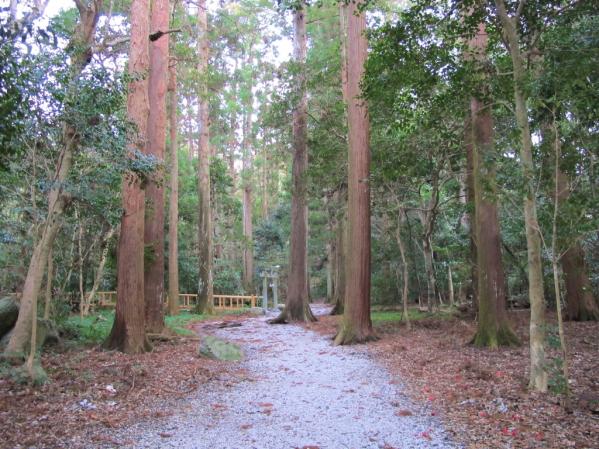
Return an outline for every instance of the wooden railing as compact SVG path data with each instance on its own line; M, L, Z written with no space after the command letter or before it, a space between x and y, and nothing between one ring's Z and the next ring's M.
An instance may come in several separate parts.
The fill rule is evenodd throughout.
M214 307L218 310L239 310L248 307L256 307L257 297L253 295L249 296L235 295L214 295ZM97 300L96 303L97 307L102 308L112 308L116 306L117 291L102 291L96 293ZM181 310L192 310L197 300L197 294L187 294L179 294L179 304Z

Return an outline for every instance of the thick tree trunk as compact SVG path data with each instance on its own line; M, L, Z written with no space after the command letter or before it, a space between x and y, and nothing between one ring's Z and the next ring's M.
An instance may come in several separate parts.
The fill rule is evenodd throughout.
M593 293L584 256L584 252L580 243L576 241L563 255L561 261L563 271L565 279L567 311L567 319L577 321L595 321L599 320L599 306Z
M505 282L501 250L501 238L497 206L495 166L492 162L494 150L493 121L490 104L484 104L478 97L472 97L470 108L471 115L470 120L472 134L470 140L472 144L472 171L474 192L475 226L475 236L477 253L478 289L478 329L473 341L476 346L494 347L518 344L518 339L511 329L507 320ZM487 44L488 39L485 27L481 23L476 34L469 42L470 51L474 56L476 62L482 66L486 58ZM479 85L481 97L487 89L487 85Z
M170 93L170 156L171 160L170 173L169 221L169 252L168 277L169 281L168 286L168 311L171 316L178 315L179 311L179 283L178 260L178 175L177 121L177 89L176 68L173 64L170 69L169 89Z
M583 247L578 240L573 243L561 257L561 264L564 276L565 286L566 315L568 320L579 321L595 321L599 320L599 305L593 293L592 285L588 275L588 269L585 260ZM557 175L559 184L558 189L558 199L560 203L567 201L570 193L569 180L567 175L560 170Z
M365 35L366 25L365 14L358 11L359 2L348 5L348 83L347 90L348 100L349 151L348 198L348 222L349 226L348 239L351 243L347 258L345 309L341 327L335 339L335 344L346 344L366 341L374 338L370 312L370 273L371 251L370 196L369 176L370 171L369 122L367 106L361 96L360 84L364 71L364 64L366 60L368 43Z
M153 177L147 184L145 193L146 201L144 233L144 246L150 250L151 255L144 260L144 294L146 321L146 330L151 333L161 333L164 327L164 190L163 183ZM148 91L150 108L147 127L148 139L148 153L152 155L159 161L164 161L166 137L166 104L167 76L169 56L169 35L165 34L151 43L149 48L150 67ZM152 0L150 32L166 31L169 27L169 0Z
M200 75L199 100L199 114L198 118L199 126L198 167L198 198L199 218L198 222L199 254L198 300L196 308L197 313L214 313L213 286L213 238L211 210L210 173L209 115L208 88L207 84L208 72L209 43L206 1L200 0L198 8L198 24L199 28L198 45L198 52L199 56L198 71Z
M307 206L307 184L306 173L308 166L307 137L307 100L305 70L306 53L307 49L306 32L305 3L301 2L301 8L294 10L294 60L301 68L296 80L296 87L298 94L298 101L293 111L293 147L292 180L291 226L290 247L290 268L285 306L278 318L272 323L316 321L309 305L309 286L307 256L308 211Z
M79 146L80 133L69 123L64 123L62 134L62 150L58 159L56 172L48 196L48 210L45 222L42 226L41 235L33 250L23 288L18 319L8 344L5 350L5 354L11 357L23 358L31 338L32 323L33 317L37 317L37 298L40 292L48 257L61 223L61 218L70 200L70 196L65 188L73 157ZM77 50L73 53L70 72L71 84L69 91L69 98L77 95L76 80L91 59L92 52L91 47L94 38L97 22L102 6L102 0L95 0L88 3L79 2L77 6L80 14L80 19L69 45Z
M115 318L111 332L105 344L108 349L117 349L126 353L142 353L150 348L145 331L144 278L144 221L145 197L140 180L133 172L124 176L122 189L123 209L117 259L117 300ZM129 86L127 108L128 118L137 126L137 134L128 145L129 157L134 157L135 152L147 153L146 137L149 111L148 79L139 75L149 72L149 0L131 0L131 37L129 55L129 72L132 76Z
M529 387L535 390L543 392L547 391L548 376L546 368L545 351L545 306L541 252L541 243L537 213L534 180L534 165L532 151L532 139L529 125L528 116L526 85L526 69L524 56L520 49L520 39L518 35L518 17L508 15L504 0L495 0L497 13L501 23L503 33L511 59L513 68L514 93L516 112L516 120L521 139L521 148L520 155L525 184L524 207L525 226L527 243L529 290L529 295L531 315L530 322L530 355L531 361Z

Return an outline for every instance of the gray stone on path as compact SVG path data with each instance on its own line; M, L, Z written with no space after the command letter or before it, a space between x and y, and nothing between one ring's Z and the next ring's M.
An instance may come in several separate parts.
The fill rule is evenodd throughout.
M202 338L198 351L199 355L205 357L215 360L228 361L240 361L243 357L243 353L239 346L216 337L209 335Z

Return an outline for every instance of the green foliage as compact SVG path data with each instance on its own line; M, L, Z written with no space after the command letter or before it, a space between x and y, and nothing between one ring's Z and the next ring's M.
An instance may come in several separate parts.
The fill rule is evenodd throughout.
M454 315L454 311L450 309L442 309L436 313L423 312L417 309L411 308L408 311L410 321L416 321L433 318L438 319L451 319ZM370 316L374 325L396 322L405 321L405 317L402 311L372 311Z

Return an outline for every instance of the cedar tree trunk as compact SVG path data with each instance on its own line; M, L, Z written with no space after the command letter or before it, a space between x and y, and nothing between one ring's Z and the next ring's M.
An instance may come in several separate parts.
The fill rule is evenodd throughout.
M150 250L151 256L144 259L144 294L147 331L151 333L161 333L164 327L164 190L163 183L151 178L146 187L146 207L145 212L144 239L145 247ZM156 40L150 43L150 67L148 93L149 97L148 136L148 153L152 155L159 161L164 161L166 134L166 102L167 78L169 55L169 34L164 34ZM151 17L151 25L150 30L152 34L162 31L167 31L169 27L169 0L152 0Z
M179 311L179 284L178 261L178 162L177 139L177 91L176 66L173 64L170 68L169 88L170 92L170 156L171 160L170 173L169 221L169 235L168 292L168 310L170 315L178 315Z
M211 212L209 126L208 76L209 43L206 0L200 0L198 7L198 24L199 28L198 45L199 60L198 65L198 71L200 75L199 100L199 113L198 117L199 127L198 162L198 199L199 217L198 221L199 255L198 299L196 307L196 313L214 313L213 286L213 237Z
M370 313L371 253L370 195L369 174L370 167L369 124L367 105L361 97L360 83L364 72L364 65L367 56L366 21L365 14L358 11L358 3L351 3L348 7L348 83L347 88L348 108L349 146L348 171L348 242L351 242L351 248L348 247L345 290L346 296L344 313L341 326L335 340L335 344L345 344L363 342L374 338Z
M142 353L150 348L145 331L144 278L144 222L145 196L141 181L134 173L129 173L124 176L122 190L123 210L117 256L117 302L114 323L105 345L108 349L116 349L126 353ZM149 111L148 82L147 78L138 75L147 73L149 68L149 0L131 0L131 37L129 53L129 72L133 78L130 82L127 103L128 118L137 126L137 135L133 137L128 145L129 157L135 157L135 152L147 153L146 137Z
M294 12L294 58L300 69L296 82L296 87L298 94L298 101L293 111L293 144L291 218L290 266L285 307L279 316L271 322L276 323L299 321L303 322L316 320L310 309L309 302L307 259L307 233L308 227L307 190L306 172L308 167L307 136L307 100L305 70L306 53L307 49L306 32L305 4L303 0Z

